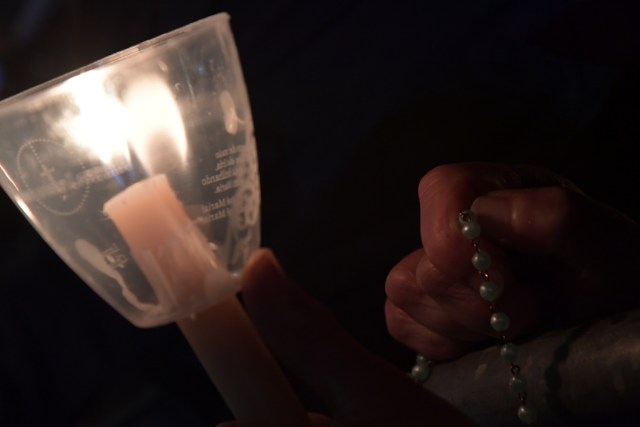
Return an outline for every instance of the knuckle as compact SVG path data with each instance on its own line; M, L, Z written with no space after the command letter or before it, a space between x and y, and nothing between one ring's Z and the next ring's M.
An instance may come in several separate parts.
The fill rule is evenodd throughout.
M448 180L451 176L455 167L454 165L440 165L435 167L425 174L421 179L418 186L418 193L421 199L430 193L432 189L444 180Z
M389 274L385 283L385 292L388 298L396 305L403 305L414 299L417 295L417 289L410 284L415 282L414 276L409 272L405 270L392 270Z

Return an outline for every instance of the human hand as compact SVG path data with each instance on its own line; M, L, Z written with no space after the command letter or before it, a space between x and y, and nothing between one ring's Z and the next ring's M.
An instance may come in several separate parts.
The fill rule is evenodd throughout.
M458 213L470 208L475 212L481 227L480 247L492 256L491 279L503 285L503 293L499 300L500 309L511 318L510 339L532 332L550 321L579 321L593 316L635 307L640 293L635 283L640 272L640 233L637 224L618 212L589 198L567 180L542 168L481 163L468 163L441 166L429 172L419 184L420 230L423 247L408 255L393 268L386 281L387 301L385 307L388 329L397 340L432 359L441 360L458 357L496 333L489 325L489 303L477 295L482 280L470 262L474 250L471 242L461 235Z
M323 306L308 296L288 279L270 251L262 249L252 259L243 278L243 298L246 310L275 356L295 375L309 385L330 408L332 417L316 414L309 415L313 427L370 427L442 425L471 426L471 422L449 404L420 387L399 370L368 352L351 338ZM239 427L238 422L227 422L218 426Z

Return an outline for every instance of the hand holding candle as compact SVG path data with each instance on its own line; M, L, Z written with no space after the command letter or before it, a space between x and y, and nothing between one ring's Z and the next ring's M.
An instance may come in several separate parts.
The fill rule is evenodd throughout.
M235 288L234 280L219 263L209 246L206 238L191 222L164 175L158 175L134 184L105 203L104 211L114 222L129 246L132 255L159 297L160 308L171 309L173 305L193 304L193 300L203 299L217 287L221 295ZM303 409L279 368L258 336L235 296L231 294L213 306L188 318L178 320L178 324L233 413L246 426L281 426L302 427L308 422Z

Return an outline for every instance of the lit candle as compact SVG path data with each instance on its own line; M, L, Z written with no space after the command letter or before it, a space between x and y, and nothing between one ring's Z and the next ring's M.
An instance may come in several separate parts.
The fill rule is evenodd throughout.
M218 264L206 238L190 220L183 206L174 193L165 175L159 174L130 186L105 203L104 211L113 221L127 243L132 256L157 294L161 308L181 307L216 292L222 299L213 306L178 321L179 326L234 415L245 426L280 426L302 427L310 425L305 412L279 367L256 332L254 327L235 296L237 282Z
M206 238L189 219L183 206L171 188L166 175L160 174L134 184L105 203L104 211L113 221L128 244L131 255L148 280L157 295L161 311L198 305L198 301L212 300L206 294L216 291L221 295L231 295L238 290L239 284L219 266Z

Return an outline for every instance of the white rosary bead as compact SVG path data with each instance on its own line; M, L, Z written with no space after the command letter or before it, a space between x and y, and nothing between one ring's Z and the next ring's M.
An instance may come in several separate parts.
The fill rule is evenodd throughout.
M481 232L481 228L474 213L468 210L461 211L458 218L463 236L472 241L473 246L476 250L471 260L473 265L484 280L479 289L480 298L492 303L500 297L502 292L502 286L490 280L488 270L491 265L491 257L485 252L479 249L479 243L478 238ZM526 392L527 384L526 377L520 373L520 367L515 362L518 352L518 347L511 343L503 343L499 348L500 357L511 365L512 376L509 381L509 387L510 391L517 394L521 404L517 411L518 418L525 424L531 425L536 421L537 415L535 410L527 404L527 396ZM416 362L409 375L413 380L419 383L425 383L431 374L432 366L428 359L420 354L416 358ZM498 332L502 341L506 340L506 332L510 326L510 319L505 313L496 311L496 306L492 304L490 308L493 312L490 319L491 327Z
M510 391L516 394L523 393L526 391L527 383L525 376L520 374L513 376L509 381L509 387Z
M486 281L481 284L479 289L479 293L482 298L488 302L492 302L499 298L501 294L502 289L499 285L492 281Z
M537 418L537 414L535 410L528 405L522 404L518 409L517 413L520 420L525 424L533 424Z
M428 364L417 364L412 368L410 376L417 382L422 383L426 381L430 377L431 371L431 366Z
M495 331L500 332L506 331L510 325L510 319L505 313L501 312L497 312L492 314L490 321L491 326Z
M469 222L462 225L461 230L462 233L464 237L470 240L472 240L476 238L480 235L481 231L481 229L478 223L476 222Z
M428 359L423 355L422 354L418 354L416 357L416 364L420 364L424 365L429 363Z
M489 279L489 268L491 264L491 256L480 249L478 240L481 230L476 217L471 211L466 210L459 213L459 221L461 228L461 232L465 238L471 240L476 251L472 258L472 264L484 280L479 289L480 297L491 303L497 300L501 295L502 287ZM520 373L520 367L514 363L518 352L517 346L511 343L503 343L499 348L500 357L511 365L512 376L509 381L509 388L512 392L517 394L521 404L517 412L518 417L524 424L533 424L536 418L535 410L526 404L526 394L527 382L525 376ZM500 334L502 340L506 339L504 332L510 328L510 319L505 312L496 311L496 306L492 303L491 308L492 314L490 320L491 327Z
M490 267L491 263L491 257L487 253L483 251L478 249L474 254L472 258L472 264L478 271L482 271L486 270Z
M419 383L423 383L427 381L431 374L432 370L432 366L428 359L424 356L422 354L418 354L416 358L416 363L413 367L409 375L413 380Z
M502 359L509 363L512 363L517 359L518 349L516 345L512 343L506 343L501 345L499 350L500 356Z

